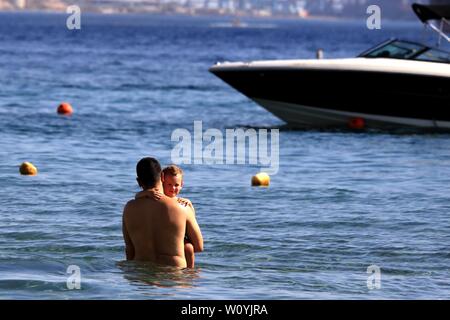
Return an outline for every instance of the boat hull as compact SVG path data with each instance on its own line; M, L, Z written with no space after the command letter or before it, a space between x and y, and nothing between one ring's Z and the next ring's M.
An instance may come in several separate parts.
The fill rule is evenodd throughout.
M446 76L383 71L371 70L347 70L316 68L244 67L219 67L211 67L210 71L234 88L259 104L291 126L300 127L333 127L346 126L352 118L359 117L364 119L367 126L379 127L394 126L408 126L424 128L450 128L450 77Z
M261 99L254 99L254 101L279 118L287 122L290 127L297 128L322 128L351 127L351 120L360 119L364 119L364 127L371 128L384 128L386 129L400 127L411 127L427 129L443 129L450 130L450 121L428 120L403 117L395 117L362 113L360 112L348 112L336 110L329 108L320 108L301 105Z

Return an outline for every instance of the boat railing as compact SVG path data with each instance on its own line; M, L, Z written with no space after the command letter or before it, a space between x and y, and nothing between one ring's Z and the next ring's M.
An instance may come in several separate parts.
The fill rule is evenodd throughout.
M444 18L441 19L440 28L438 28L432 23L428 21L427 21L426 25L427 25L439 34L437 45L439 47L441 43L441 39L443 38L449 42L450 42L450 38L444 31L445 26L446 26L450 27L450 23Z
M448 42L450 42L450 38L445 31L445 28L450 26L448 19L450 19L450 5L425 5L414 3L412 6L413 10L418 17L426 27L430 27L431 29L439 34L437 44L438 48L441 44L441 39L444 38ZM439 27L435 25L432 21L438 21Z

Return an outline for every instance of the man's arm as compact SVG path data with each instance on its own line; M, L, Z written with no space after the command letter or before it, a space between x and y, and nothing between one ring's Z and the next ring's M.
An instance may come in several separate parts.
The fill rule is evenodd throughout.
M195 216L195 211L192 205L187 210L186 232L190 242L191 242L194 248L194 252L199 252L203 251L203 237Z
M122 230L125 243L125 247L126 257L127 260L133 260L135 255L135 249L130 237L126 228L125 221L125 215L126 207L125 207L123 215L122 224Z

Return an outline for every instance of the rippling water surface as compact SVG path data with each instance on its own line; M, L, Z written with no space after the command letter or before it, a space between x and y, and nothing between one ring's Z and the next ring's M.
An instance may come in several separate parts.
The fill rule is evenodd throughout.
M121 214L124 203L138 191L134 170L137 159L150 155L158 157L163 164L170 164L171 134L178 127L192 131L194 120L202 120L204 130L243 127L282 127L282 122L223 83L206 70L216 61L297 58L314 58L316 48L323 48L327 57L351 57L387 38L400 35L413 40L421 35L418 23L387 23L378 31L367 31L364 21L341 22L248 20L244 28L229 27L226 19L141 16L83 16L81 31L67 31L64 15L20 14L0 14L0 298L47 299L393 299L450 298L450 134L434 134L371 132L360 133L280 130L280 169L267 189L250 188L250 179L260 168L254 165L185 165L185 187L182 194L194 203L205 240L205 251L197 256L197 266L194 270L174 271L124 261L124 248L121 231ZM381 267L381 289L368 290L367 269L371 264ZM69 290L67 267L77 265L81 271L81 290ZM39 168L39 175L33 177L19 176L18 167L24 161L31 161ZM69 101L76 110L72 117L57 117L54 109L62 101ZM343 78L342 88L352 95Z

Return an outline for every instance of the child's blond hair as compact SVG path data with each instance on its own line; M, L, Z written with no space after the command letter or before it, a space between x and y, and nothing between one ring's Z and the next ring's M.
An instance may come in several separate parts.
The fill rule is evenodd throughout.
M165 175L169 175L174 176L181 175L179 176L183 177L183 172L181 168L175 165L170 165L163 169L162 171L164 174Z

